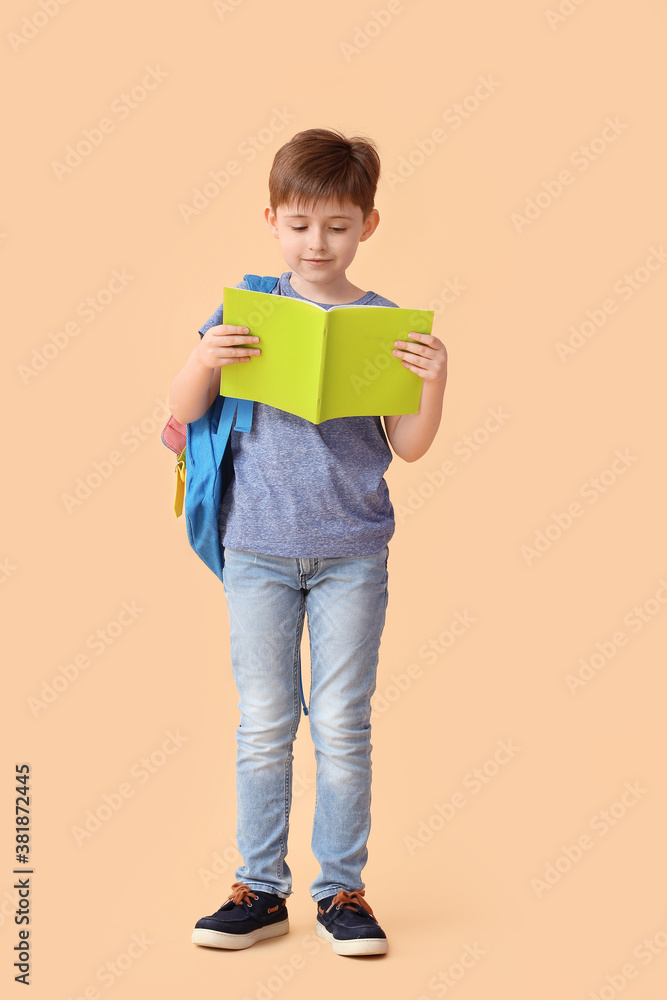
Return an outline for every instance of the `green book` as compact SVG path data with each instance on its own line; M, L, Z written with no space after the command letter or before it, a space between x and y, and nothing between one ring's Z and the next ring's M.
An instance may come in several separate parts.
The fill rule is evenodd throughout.
M431 333L434 311L402 309L393 307L336 305L327 311L315 303L267 293L225 287L223 291L223 323L247 327L252 335L258 336L261 354L241 363L221 366L221 395L257 401L287 411L317 424L332 418L348 416L409 414L418 412L423 380L401 364L401 359L392 355L396 339L408 340L408 331Z

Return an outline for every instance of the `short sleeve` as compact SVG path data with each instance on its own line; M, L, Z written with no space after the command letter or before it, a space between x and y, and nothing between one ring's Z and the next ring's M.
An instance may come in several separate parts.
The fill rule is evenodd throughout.
M221 324L223 320L223 305L221 303L214 313L209 318L202 327L200 327L198 331L201 339L209 328ZM248 290L247 282L243 280L233 287Z
M372 303L366 303L370 305L385 307L390 307L399 308L399 306L394 302L377 293L373 293L374 299Z

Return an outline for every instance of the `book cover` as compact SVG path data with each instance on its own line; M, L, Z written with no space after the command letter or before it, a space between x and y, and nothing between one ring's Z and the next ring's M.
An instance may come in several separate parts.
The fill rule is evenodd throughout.
M401 360L392 354L395 339L406 339L409 331L431 333L433 311L389 307L336 305L327 311L315 303L266 293L225 287L223 293L223 314L225 323L247 327L259 340L260 354L243 363L223 366L221 372L221 394L261 402L317 423L337 417L349 416L406 414L418 412L423 380L401 364Z

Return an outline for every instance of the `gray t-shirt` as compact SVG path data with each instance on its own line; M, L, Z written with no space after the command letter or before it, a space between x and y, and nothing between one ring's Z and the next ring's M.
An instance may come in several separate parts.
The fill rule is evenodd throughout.
M319 424L255 401L250 432L230 431L235 477L222 498L219 520L220 537L224 547L294 558L338 557L370 554L384 547L395 531L394 513L384 475L393 456L379 416L337 417ZM363 297L348 305L397 307L395 303L369 290ZM273 293L303 299L290 285L291 272L283 272ZM211 327L222 323L222 304L199 330L201 337ZM245 280L235 287L248 288ZM332 304L317 303L327 310Z

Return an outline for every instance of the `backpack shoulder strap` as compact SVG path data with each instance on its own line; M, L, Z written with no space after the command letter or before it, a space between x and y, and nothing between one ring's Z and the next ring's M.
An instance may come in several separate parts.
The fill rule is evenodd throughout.
M261 276L247 273L244 277L249 290L267 293L272 293L280 278L272 276ZM251 430L253 410L253 402L249 400L238 400L238 405L235 426L235 430L247 432Z
M279 277L266 276L262 276L251 274L245 274L244 279L248 285L249 290L258 291L268 293L272 292L279 280Z
M240 431L249 432L252 426L253 404L252 400L225 398L225 405L224 416L216 433L218 439L224 438L225 443L229 435L234 414L237 414L233 429ZM247 273L244 277L249 290L271 293L277 284L280 278L272 276L261 276Z

